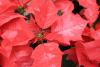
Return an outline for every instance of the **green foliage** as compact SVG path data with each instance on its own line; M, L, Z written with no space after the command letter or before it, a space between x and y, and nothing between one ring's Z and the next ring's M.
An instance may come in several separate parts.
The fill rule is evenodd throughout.
M67 58L67 55L65 53L62 57L62 62L61 67L76 67L76 65L73 61L65 59Z

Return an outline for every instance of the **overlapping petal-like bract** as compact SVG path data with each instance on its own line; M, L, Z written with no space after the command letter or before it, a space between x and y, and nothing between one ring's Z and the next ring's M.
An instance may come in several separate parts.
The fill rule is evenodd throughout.
M33 63L33 59L31 58L32 48L31 48L27 46L15 46L14 48L13 46L12 52L10 56L10 58L6 58L2 61L5 61L1 63L3 63L3 67L23 67L28 66L26 67L31 67Z
M23 16L21 16L16 13L14 13L15 10L17 6L16 5L12 3L8 0L5 2L3 1L5 0L0 0L1 5L0 6L0 27L4 24L11 20L15 18L21 17ZM4 8L5 8L5 9L4 10Z
M19 6L26 7L27 7L28 3L32 0L9 0L13 3L14 3Z
M31 57L34 59L34 62L32 67L41 67L42 64L42 67L61 67L61 64L62 52L59 50L58 45L57 43L52 42L50 43L45 43L38 46L33 52Z
M77 62L79 64L79 67L81 66L84 66L84 67L99 67L98 62L97 61L100 59L99 55L96 54L99 52L99 47L97 46L99 43L98 41L100 41L98 40L98 41L93 41L93 42L83 43L79 41L79 42L78 42L75 44L75 48L71 48L71 49L65 51L66 54L68 54L68 59L70 59L75 61L79 61ZM96 45L95 43L97 43ZM73 54L75 55L73 56ZM70 53L70 52L72 52ZM93 51L94 51L94 52ZM72 53L72 54L71 54ZM76 57L75 57L76 56Z
M100 46L99 43L100 45L100 40L97 40L84 44L84 46L86 50L86 52L88 56L88 58L94 61L99 63L100 61L100 55L99 54L100 50Z
M9 21L7 24L4 25L1 28L2 33L1 36L3 40L2 39L1 46L3 48L7 51L8 54L10 51L8 49L12 50L10 48L12 46L24 45L27 44L29 42L29 40L31 40L32 38L34 38L34 34L30 31L30 29L28 28L27 24L23 18L22 19L20 18L20 19L14 19L14 20ZM8 56L7 54L6 56ZM8 47L7 46L8 46ZM7 47L7 48L6 48Z
M33 0L28 9L26 10L30 13L33 13L35 16L36 22L39 26L40 28L45 29L49 27L54 23L57 18L57 8L56 8L51 0Z
M59 19L52 27L51 33L52 32L51 34L53 35L57 36L55 35L58 34L59 34L59 37L61 36L62 38L63 36L62 40L60 40L61 41L65 43L67 43L71 40L77 41L75 40L81 40L81 36L84 29L87 23L87 21L83 20L79 15L69 14L70 15L65 15L60 18ZM50 37L52 35L49 36L48 34L47 38L50 40L55 40L55 39L56 38L57 41L58 40L59 41L58 39L60 39L56 37ZM52 34L53 33L57 33L55 34ZM69 24L69 22L70 22L70 23Z
M100 9L99 11L100 6L97 5L96 0L9 0L3 1L5 0L0 0L0 67L62 67L62 58L63 54L68 54L68 57L67 55L66 60L73 60L77 65L78 63L78 67L100 67L100 54L99 56L100 48L100 21L96 21L97 17L99 20L100 14ZM63 51L61 46L66 47L68 47L66 49L64 48L65 51ZM82 9L78 8L78 9L74 6L83 7ZM74 13L75 9L80 10L76 13ZM94 27L94 28L92 27L93 25ZM77 6L76 4L77 2Z
M84 8L82 14L86 17L90 24L93 25L93 24L96 20L98 18L99 12L99 8L96 2L96 0L91 0L93 1L89 0L79 0L77 1L81 4L79 5L82 5L85 9Z

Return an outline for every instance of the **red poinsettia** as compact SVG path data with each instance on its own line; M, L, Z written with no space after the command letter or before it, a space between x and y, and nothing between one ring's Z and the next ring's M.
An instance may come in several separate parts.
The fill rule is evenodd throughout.
M31 48L27 46L14 46L11 53L10 58L4 58L3 61L5 62L2 62L2 66L5 67L25 67L26 66L31 67L32 64L34 60L30 57L32 52L32 48Z
M12 4L9 0L3 1L5 0L0 0L0 5L1 3L0 8L0 27L4 24L11 20L15 18L22 17L16 13L15 12L15 11L17 7L13 2Z
M40 67L41 64L42 66L43 67L51 67L52 66L61 67L61 64L62 52L59 50L58 45L59 44L55 43L51 42L53 43L48 43L42 44L39 46L34 50L31 48L25 45L23 46L15 46L13 47L9 60L8 58L4 58L0 63L2 63L3 67L27 67L25 66L30 67Z
M84 16L85 16L90 24L90 25L94 25L93 24L96 20L99 14L99 8L96 2L96 0L91 0L93 1L89 0L78 0L79 4L83 6L85 8L79 13Z
M81 18L82 17L77 14L75 16L72 12L73 8L72 2L68 1L59 1L56 3L55 4L59 10L58 13L59 18L57 19L55 23L51 26L51 32L47 37L47 39L52 40L56 40L61 42L65 44L68 44L70 40L75 40L73 41L80 40L81 40L81 36L84 29L87 23L87 21ZM51 37L52 36L54 37Z
M100 51L99 46L99 42L100 42L98 39L97 41L87 42L89 43L84 43L79 41L75 43L75 47L74 47L70 49L65 51L66 54L68 54L68 59L73 60L80 65L77 66L81 67L79 66L90 67L99 67L99 62L98 64L100 57L97 53Z
M9 57L12 47L12 46L23 45L27 43L28 43L28 41L32 39L34 37L34 33L33 35L28 27L26 22L24 18L26 17L22 16L22 14L23 16L25 12L24 8L29 1L30 0L24 1L24 3L21 1L16 0L12 1L13 0L7 0L5 3L3 0L0 0L1 4L0 11L1 9L0 14L0 36L2 40L0 43L0 49L1 47L0 51L1 50L0 52L4 54L4 56L6 52L8 54L5 56ZM6 7L5 9L2 7ZM23 5L20 4L23 3ZM4 2L4 4L2 3ZM10 6L7 6L8 5Z
M1 36L2 40L0 44L2 44L0 46L2 51L0 51L1 52L6 56L8 57L10 54L9 54L11 51L11 47L14 46L24 45L28 43L30 39L31 40L34 36L34 35L30 30L27 25L27 24L23 18L21 19L22 18L18 19L15 19L10 21L6 24L5 24L0 28L2 33L1 32L0 38ZM7 52L7 55L4 54Z
M38 24L40 28L45 29L49 27L54 23L57 18L57 9L51 0L33 0L29 6L27 10L27 12L32 13L35 15L35 19L37 24Z
M100 54L99 56L100 48L99 50L100 38L100 25L99 23L95 25L95 28L92 27L94 23L99 15L99 7L96 2L96 0L90 1L92 0L77 0L78 6L84 7L77 13L74 13L75 10L77 5L75 5L75 1L73 0L9 0L3 1L5 0L0 0L0 61L0 67L41 67L42 64L42 67L61 67L61 63L62 55L64 54L68 54L67 59L73 60L73 61L77 63L79 67L99 67L100 59ZM69 46L71 48L67 48L64 52L60 50L61 47L59 46L63 46L65 47Z
M31 57L35 60L34 61L32 67L41 67L42 64L42 67L61 67L61 64L62 52L59 50L58 45L57 43L51 42L52 43L47 43L39 45L33 52ZM37 55L37 53L38 53L38 54Z
M78 42L74 43L74 47L72 44L73 47L72 48L65 51L65 54L68 54L68 57L66 57L70 60L72 60L79 64L79 66L90 67L99 67L100 57L98 53L100 51L99 46L100 42L99 44L100 40L99 42L100 38L99 39L100 35L100 29L98 28L97 30L87 27L84 29L83 35L82 33L83 41L76 41Z

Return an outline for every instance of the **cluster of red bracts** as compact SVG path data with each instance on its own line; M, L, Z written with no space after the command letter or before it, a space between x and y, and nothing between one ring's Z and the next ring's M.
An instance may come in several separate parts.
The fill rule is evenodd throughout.
M94 23L100 14L99 7L96 2L96 0L77 0L77 1L83 8L77 13L74 12L75 8L76 9L74 4L72 3L76 0L0 0L0 67L61 67L61 63L62 57L63 54L67 54L69 55L65 58L71 60L73 60L77 65L78 63L78 67L100 67L100 53L99 55L100 49L100 23L96 24L95 28L92 27ZM71 48L64 51L61 51L59 47L59 45L67 46L71 46Z

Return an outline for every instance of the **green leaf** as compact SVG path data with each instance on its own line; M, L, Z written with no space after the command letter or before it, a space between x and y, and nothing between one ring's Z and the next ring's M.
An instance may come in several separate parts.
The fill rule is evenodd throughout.
M76 67L76 65L73 61L65 59L67 58L67 54L64 54L62 57L62 62L61 67Z

